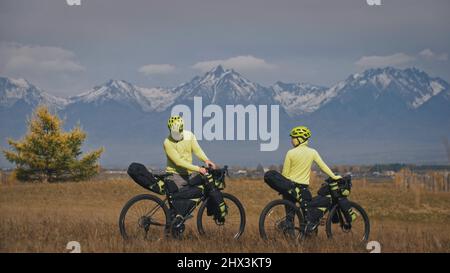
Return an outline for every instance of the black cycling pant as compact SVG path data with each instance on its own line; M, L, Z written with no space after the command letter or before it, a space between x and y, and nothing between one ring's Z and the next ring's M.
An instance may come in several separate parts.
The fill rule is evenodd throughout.
M282 195L283 199L293 202L294 204L298 202L305 213L307 215L309 204L312 199L312 196L307 185L299 184L292 181L288 179L278 172L273 170L267 171L264 176L264 180L270 187L278 192ZM295 214L294 210L286 207L286 221L293 221Z

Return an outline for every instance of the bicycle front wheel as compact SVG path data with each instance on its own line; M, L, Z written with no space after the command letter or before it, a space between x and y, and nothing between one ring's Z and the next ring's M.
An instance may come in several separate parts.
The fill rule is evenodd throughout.
M342 211L338 205L334 206L331 210L328 216L326 223L326 231L328 238L332 238L337 240L341 240L359 242L366 242L369 238L370 228L370 224L368 216L364 209L361 206L354 202L350 202L351 208L356 214L356 218L350 223L347 222Z
M225 222L221 224L214 221L212 216L207 216L205 211L207 205L208 199L200 206L197 217L197 228L200 235L211 236L222 238L232 238L237 239L243 234L245 227L246 221L246 217L244 208L240 201L234 196L228 193L221 193L228 208L228 212L225 218Z
M158 240L163 239L168 229L167 223L169 222L169 217L168 208L161 199L155 196L147 194L143 194L134 197L126 203L121 212L119 219L119 227L122 237L126 240L133 239Z
M294 203L287 200L280 200L282 199L272 201L265 207L261 213L259 221L259 230L261 238L265 240L288 239L288 240L295 239L301 239L303 233L301 227L303 220L303 216L301 211Z

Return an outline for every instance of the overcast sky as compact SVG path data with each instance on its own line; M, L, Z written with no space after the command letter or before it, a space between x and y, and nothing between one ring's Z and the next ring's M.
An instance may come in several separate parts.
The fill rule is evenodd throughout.
M65 0L0 0L0 76L22 77L56 95L65 96L76 94L111 79L123 79L144 87L178 85L220 63L233 68L248 78L264 85L269 85L278 80L289 82L307 82L324 85L330 85L352 73L371 67L386 66L406 67L415 66L435 76L450 80L450 63L448 55L450 51L450 0L382 0L382 6L368 6L365 0L194 0L121 0L81 0L81 6L68 6Z

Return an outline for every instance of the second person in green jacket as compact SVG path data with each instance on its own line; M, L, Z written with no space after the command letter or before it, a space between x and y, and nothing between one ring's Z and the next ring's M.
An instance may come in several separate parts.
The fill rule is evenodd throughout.
M282 173L272 170L265 173L264 180L269 186L282 194L283 198L291 201L295 203L298 201L306 213L306 223L305 230L307 234L316 228L322 215L314 209L309 209L309 204L312 199L311 193L309 190L310 176L312 164L315 162L321 170L334 180L340 179L342 176L335 175L331 169L324 162L318 152L314 149L308 146L308 140L311 136L311 132L307 127L301 126L293 128L290 133L291 141L294 148L288 151L285 158L283 166ZM288 230L294 228L294 212L286 210L286 219L279 224L279 229Z

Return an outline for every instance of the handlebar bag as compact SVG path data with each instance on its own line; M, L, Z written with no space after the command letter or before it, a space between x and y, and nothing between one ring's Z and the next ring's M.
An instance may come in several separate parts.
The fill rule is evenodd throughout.
M343 177L345 178L339 180L338 183L338 188L339 186L340 193L343 197L347 197L349 196L351 192L352 186L351 178L347 177Z

